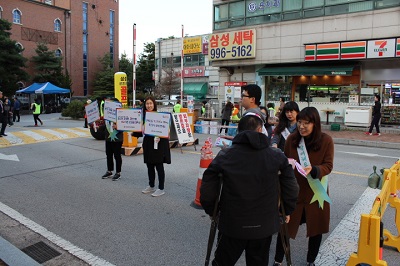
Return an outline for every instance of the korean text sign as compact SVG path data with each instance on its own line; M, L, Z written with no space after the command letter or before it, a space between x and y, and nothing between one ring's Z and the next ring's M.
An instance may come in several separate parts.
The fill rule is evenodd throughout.
M136 109L130 108L131 109L118 108L117 111L117 129L123 131L141 132L142 128L142 109L140 108L134 108Z
M162 138L169 138L170 117L170 113L156 112L146 112L144 126L144 134L147 135L156 136Z
M100 117L98 105L97 101L92 102L92 103L85 106L85 110L87 118L87 120L89 124L94 122L100 119Z
M122 106L122 104L118 102L114 102L112 101L106 100L104 104L104 119L109 121L116 122L117 120L117 108L121 108Z
M173 121L174 125L178 138L179 143L181 144L185 143L194 142L194 139L193 134L191 130L189 118L187 113L173 113L172 116Z
M256 29L246 29L244 30L236 31L219 33L211 34L209 42L209 60L211 61L224 60L243 59L256 58Z

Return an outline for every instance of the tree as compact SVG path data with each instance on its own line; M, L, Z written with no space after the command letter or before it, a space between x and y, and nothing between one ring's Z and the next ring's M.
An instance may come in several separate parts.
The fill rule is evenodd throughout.
M173 56L170 57L166 65L162 68L163 74L160 82L159 85L158 83L159 87L157 91L157 94L163 95L167 95L169 100L170 98L171 100L171 95L175 93L179 90L180 84L180 80L178 74L180 73L175 70L173 62Z
M16 41L10 40L11 33L9 32L12 24L5 20L0 19L0 81L0 89L4 94L9 96L15 93L15 91L19 89L17 82L22 81L27 81L30 77L24 69L27 59L22 56L21 54L23 50L20 46L17 46Z
M138 65L136 71L137 86L137 90L143 92L150 92L154 90L153 72L155 69L155 43L144 43L144 51L139 56Z
M123 54L122 54L120 59L119 62L119 70L122 72L126 73L128 82L127 84L128 88L128 91L133 91L129 88L132 88L133 80L133 65L132 61L128 59L126 53L125 53Z
M35 51L37 55L32 57L31 60L35 65L36 74L33 78L33 82L43 83L46 82L50 82L55 85L62 87L65 82L65 77L63 74L62 62L62 58L56 56L54 51L49 50L49 49L45 43L39 43Z
M115 71L113 67L111 67L111 57L109 53L106 53L102 58L98 58L99 61L103 67L103 69L96 74L96 77L94 83L94 96L98 97L108 95L114 95L114 77Z

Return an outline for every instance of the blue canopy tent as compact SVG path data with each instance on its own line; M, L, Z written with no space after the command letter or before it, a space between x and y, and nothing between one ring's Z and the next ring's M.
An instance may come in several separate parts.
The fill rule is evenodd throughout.
M70 90L68 89L61 88L52 84L49 82L45 83L44 82L43 86L35 90L34 93L39 94L65 94L70 93Z
M34 83L31 85L23 89L16 91L16 93L20 93L31 94L35 93L38 94L65 94L70 93L70 90L68 89L61 88L52 84L49 82L45 83Z
M42 87L45 83L34 83L29 86L23 89L17 90L16 93L19 93L32 94L36 92L34 91Z
M41 101L43 106L45 106L44 103L45 103L45 99L44 95L53 94L55 95L53 100L48 101L54 103L50 105L46 104L46 106L54 106L59 106L59 102L57 99L57 94L70 94L70 90L68 89L61 88L49 82L45 82L47 83L34 83L31 85L23 89L16 91L16 93L41 95ZM32 99L30 96L29 103L30 105ZM46 113L48 112L46 107ZM58 104L53 104L56 103Z

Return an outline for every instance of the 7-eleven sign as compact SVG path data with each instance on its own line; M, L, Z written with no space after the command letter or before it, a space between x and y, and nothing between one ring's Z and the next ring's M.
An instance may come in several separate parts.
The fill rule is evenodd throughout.
M396 44L395 39L383 39L381 40L372 40L368 41L367 58L382 58L393 57L395 56Z

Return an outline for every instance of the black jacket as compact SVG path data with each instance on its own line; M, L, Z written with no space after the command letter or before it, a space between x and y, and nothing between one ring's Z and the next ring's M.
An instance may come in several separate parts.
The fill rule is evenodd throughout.
M299 189L291 166L282 151L268 146L267 138L264 134L252 131L244 131L235 136L231 147L221 150L204 173L200 190L200 198L201 204L207 214L212 215L219 182L218 174L223 173L223 186L220 204L220 213L219 228L220 232L233 238L246 239L257 239L269 237L279 230L278 189L279 184L281 188L281 194L287 215L294 211Z
M144 163L157 164L165 163L170 164L171 164L171 156L169 143L169 139L165 138L160 138L157 149L154 149L154 136L144 135L142 145L143 151ZM143 112L144 116L145 116L146 112Z
M381 103L379 101L375 101L375 105L373 107L372 116L381 116Z

